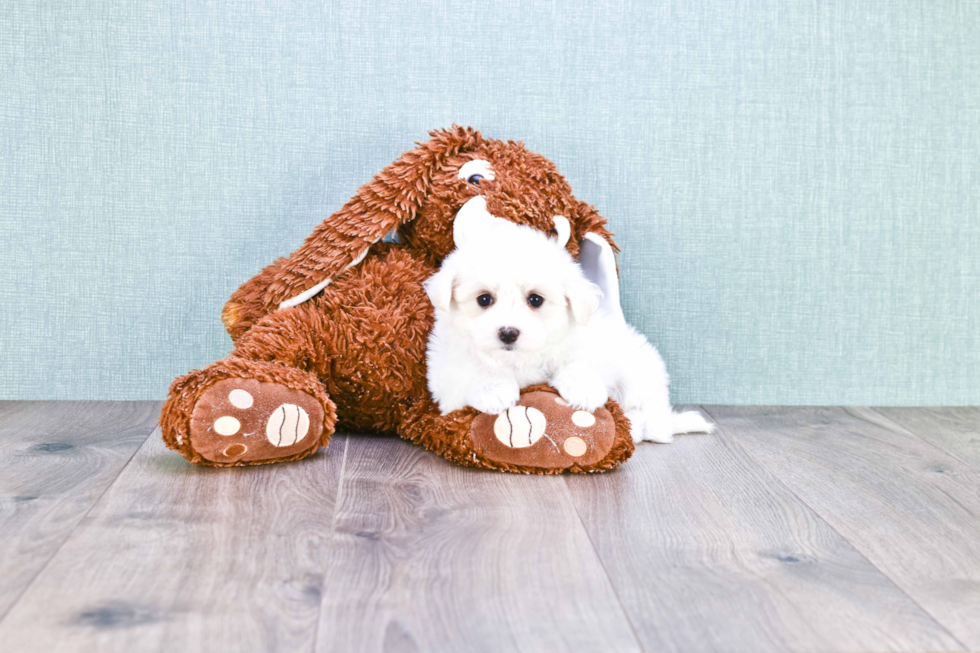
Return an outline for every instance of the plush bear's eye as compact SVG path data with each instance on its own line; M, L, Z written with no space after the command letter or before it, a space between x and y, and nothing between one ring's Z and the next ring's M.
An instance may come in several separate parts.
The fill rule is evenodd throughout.
M493 296L487 293L483 293L477 297L477 301L478 305L485 308L491 306L494 302Z
M495 175L488 161L479 159L475 159L467 162L458 170L458 177L473 185L479 185L482 180L495 180Z
M533 293L529 295L527 300L529 305L533 308L539 308L544 302L544 298L536 293Z

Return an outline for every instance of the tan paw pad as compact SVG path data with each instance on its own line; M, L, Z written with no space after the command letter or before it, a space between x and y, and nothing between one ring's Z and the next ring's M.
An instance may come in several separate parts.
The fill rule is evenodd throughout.
M218 434L224 436L230 436L235 434L241 429L241 424L239 420L231 416L222 416L215 420L213 427Z
M544 435L546 426L546 419L543 413L535 408L522 406L514 406L498 416L494 424L494 434L499 441L508 447L517 448L529 447L536 442Z
M229 393L229 400L232 405L240 409L246 409L251 408L254 402L253 396L245 390L238 388L236 388Z
M594 425L596 421L594 415L585 411L579 410L572 413L571 419L574 424L582 428L588 428Z
M582 438L575 436L566 439L563 446L564 449L567 454L573 457L580 457L585 454L588 448L587 444Z
M294 404L282 404L270 415L266 428L266 437L274 446L281 447L290 446L302 440L309 431L310 421L307 412L302 408Z
M243 454L247 451L247 446L240 444L233 444L223 451L224 455L231 457L235 457L239 456Z

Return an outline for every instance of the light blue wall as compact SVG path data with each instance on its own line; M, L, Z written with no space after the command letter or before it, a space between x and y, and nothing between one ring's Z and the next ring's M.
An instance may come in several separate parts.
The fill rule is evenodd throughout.
M660 346L674 379L674 398L684 403L977 404L980 395L980 3L969 1L814 2L694 0L672 2L350 2L78 2L4 0L0 18L0 394L7 398L161 398L172 377L224 355L231 348L218 314L230 292L266 263L298 246L306 234L376 172L435 127L469 123L492 137L517 139L556 161L580 197L598 206L619 236L626 314Z

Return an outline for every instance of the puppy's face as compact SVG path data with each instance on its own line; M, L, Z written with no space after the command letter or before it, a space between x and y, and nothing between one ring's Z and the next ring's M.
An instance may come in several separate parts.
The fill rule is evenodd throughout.
M485 267L479 269L465 268L457 278L453 301L450 307L450 317L457 332L465 333L470 341L485 354L528 353L536 352L563 339L572 323L562 285L529 265L525 269L507 271Z
M562 342L576 322L586 323L598 304L599 290L588 281L575 261L556 243L535 230L506 223L503 233L497 232L462 246L445 259L439 272L426 282L426 289L435 307L441 311L440 318L450 321L453 337L462 337L484 355L497 359L514 360L523 355L534 355Z

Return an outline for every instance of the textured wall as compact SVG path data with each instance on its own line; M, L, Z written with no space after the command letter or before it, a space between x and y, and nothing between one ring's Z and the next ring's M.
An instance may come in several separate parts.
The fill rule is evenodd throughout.
M788 2L711 0L673 2L450 3L143 2L4 0L0 21L0 394L7 398L161 398L172 377L226 354L231 346L218 317L231 290L278 255L285 254L374 173L434 127L471 123L489 136L518 139L556 161L580 197L598 205L619 235L626 314L659 345L671 369L677 401L729 403L980 404L980 4L972 1Z

